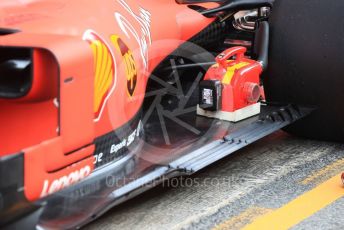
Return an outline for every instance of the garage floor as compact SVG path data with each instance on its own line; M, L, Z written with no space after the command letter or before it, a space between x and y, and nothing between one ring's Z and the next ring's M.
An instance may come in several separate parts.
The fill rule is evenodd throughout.
M134 199L115 208L99 219L87 226L86 229L131 229L240 229L245 227L249 229L289 229L344 229L343 215L344 211L344 189L341 184L339 175L344 169L344 144L321 142L297 138L280 131L263 139L256 143L209 167L192 177L188 177L173 179Z

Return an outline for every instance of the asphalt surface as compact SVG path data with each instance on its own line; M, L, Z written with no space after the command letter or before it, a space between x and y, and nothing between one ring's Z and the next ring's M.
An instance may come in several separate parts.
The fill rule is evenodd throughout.
M251 223L255 223L256 219L280 209L304 194L317 189L322 184L326 187L326 181L344 171L344 144L322 142L293 137L280 131L226 158L191 177L173 179L113 209L99 219L89 225L84 229L119 229L123 230L148 229L240 229ZM344 229L344 195L340 199L335 199L305 218L301 218L293 225L292 229ZM317 193L310 198L316 203L320 201L322 196ZM306 206L313 202L301 200L301 204L306 202Z

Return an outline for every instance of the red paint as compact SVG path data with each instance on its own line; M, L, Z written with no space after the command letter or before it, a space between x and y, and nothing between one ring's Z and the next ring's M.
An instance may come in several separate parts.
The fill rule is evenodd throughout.
M18 100L0 100L0 157L24 151L25 160L24 165L25 195L30 200L39 199L43 190L44 195L66 188L57 183L62 179L88 166L93 168L94 139L120 127L132 119L141 108L149 75L162 60L182 43L196 34L213 22L215 18L207 18L185 5L181 5L169 0L147 0L139 2L135 0L103 0L95 1L73 0L56 0L46 1L40 0L24 1L2 0L0 3L1 15L4 20L0 20L0 28L14 28L22 32L0 37L0 46L13 47L28 47L34 49L34 81L32 89L26 97ZM113 92L109 92L109 97L104 106L104 110L98 122L94 122L94 104L95 58L88 41L83 40L84 32L90 29L100 35L108 45L114 55L117 81ZM110 40L113 35L118 35L133 53L138 71L135 93L131 98L127 92L127 77L123 74L125 70L125 62ZM146 41L148 61L143 59L140 41ZM126 32L120 26L120 22L115 18L116 13L125 19ZM144 10L148 16L143 18L140 10ZM139 43L134 35L139 36Z
M216 57L217 64L213 65L209 70L206 75L205 80L219 80L223 83L222 100L222 110L228 112L233 112L237 110L256 103L260 97L264 95L261 91L264 91L260 86L260 75L263 70L261 65L256 61L249 59L245 57L245 53L247 49L244 47L233 47L223 52ZM224 82L224 79L227 72L232 67L242 64L243 62L248 64L235 70L233 75L229 83ZM234 57L234 60L229 60L229 59Z

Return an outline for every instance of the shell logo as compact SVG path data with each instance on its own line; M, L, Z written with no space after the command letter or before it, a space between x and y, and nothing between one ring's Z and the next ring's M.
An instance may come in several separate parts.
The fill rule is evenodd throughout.
M109 46L104 39L100 37L97 33L91 30L87 30L83 36L83 40L87 41L90 45L93 51L94 57L95 72L94 91L94 107L95 121L98 121L100 118L104 109L106 103L110 96L113 92L116 85L116 64L114 56Z
M120 53L122 58L123 58L125 69L125 74L127 78L127 91L130 98L134 95L137 84L138 77L138 73L134 57L133 56L132 52L119 36L115 35L111 35L111 40L112 42L116 48Z

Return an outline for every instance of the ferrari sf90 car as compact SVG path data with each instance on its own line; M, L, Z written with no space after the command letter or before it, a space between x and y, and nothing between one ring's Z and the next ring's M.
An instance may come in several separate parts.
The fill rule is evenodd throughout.
M337 0L275 0L97 0L1 0L0 8L0 227L11 229L75 229L83 226L117 205L172 177L194 173L265 136L282 128L295 135L325 140L344 141L343 97L344 37L342 10L344 2Z

